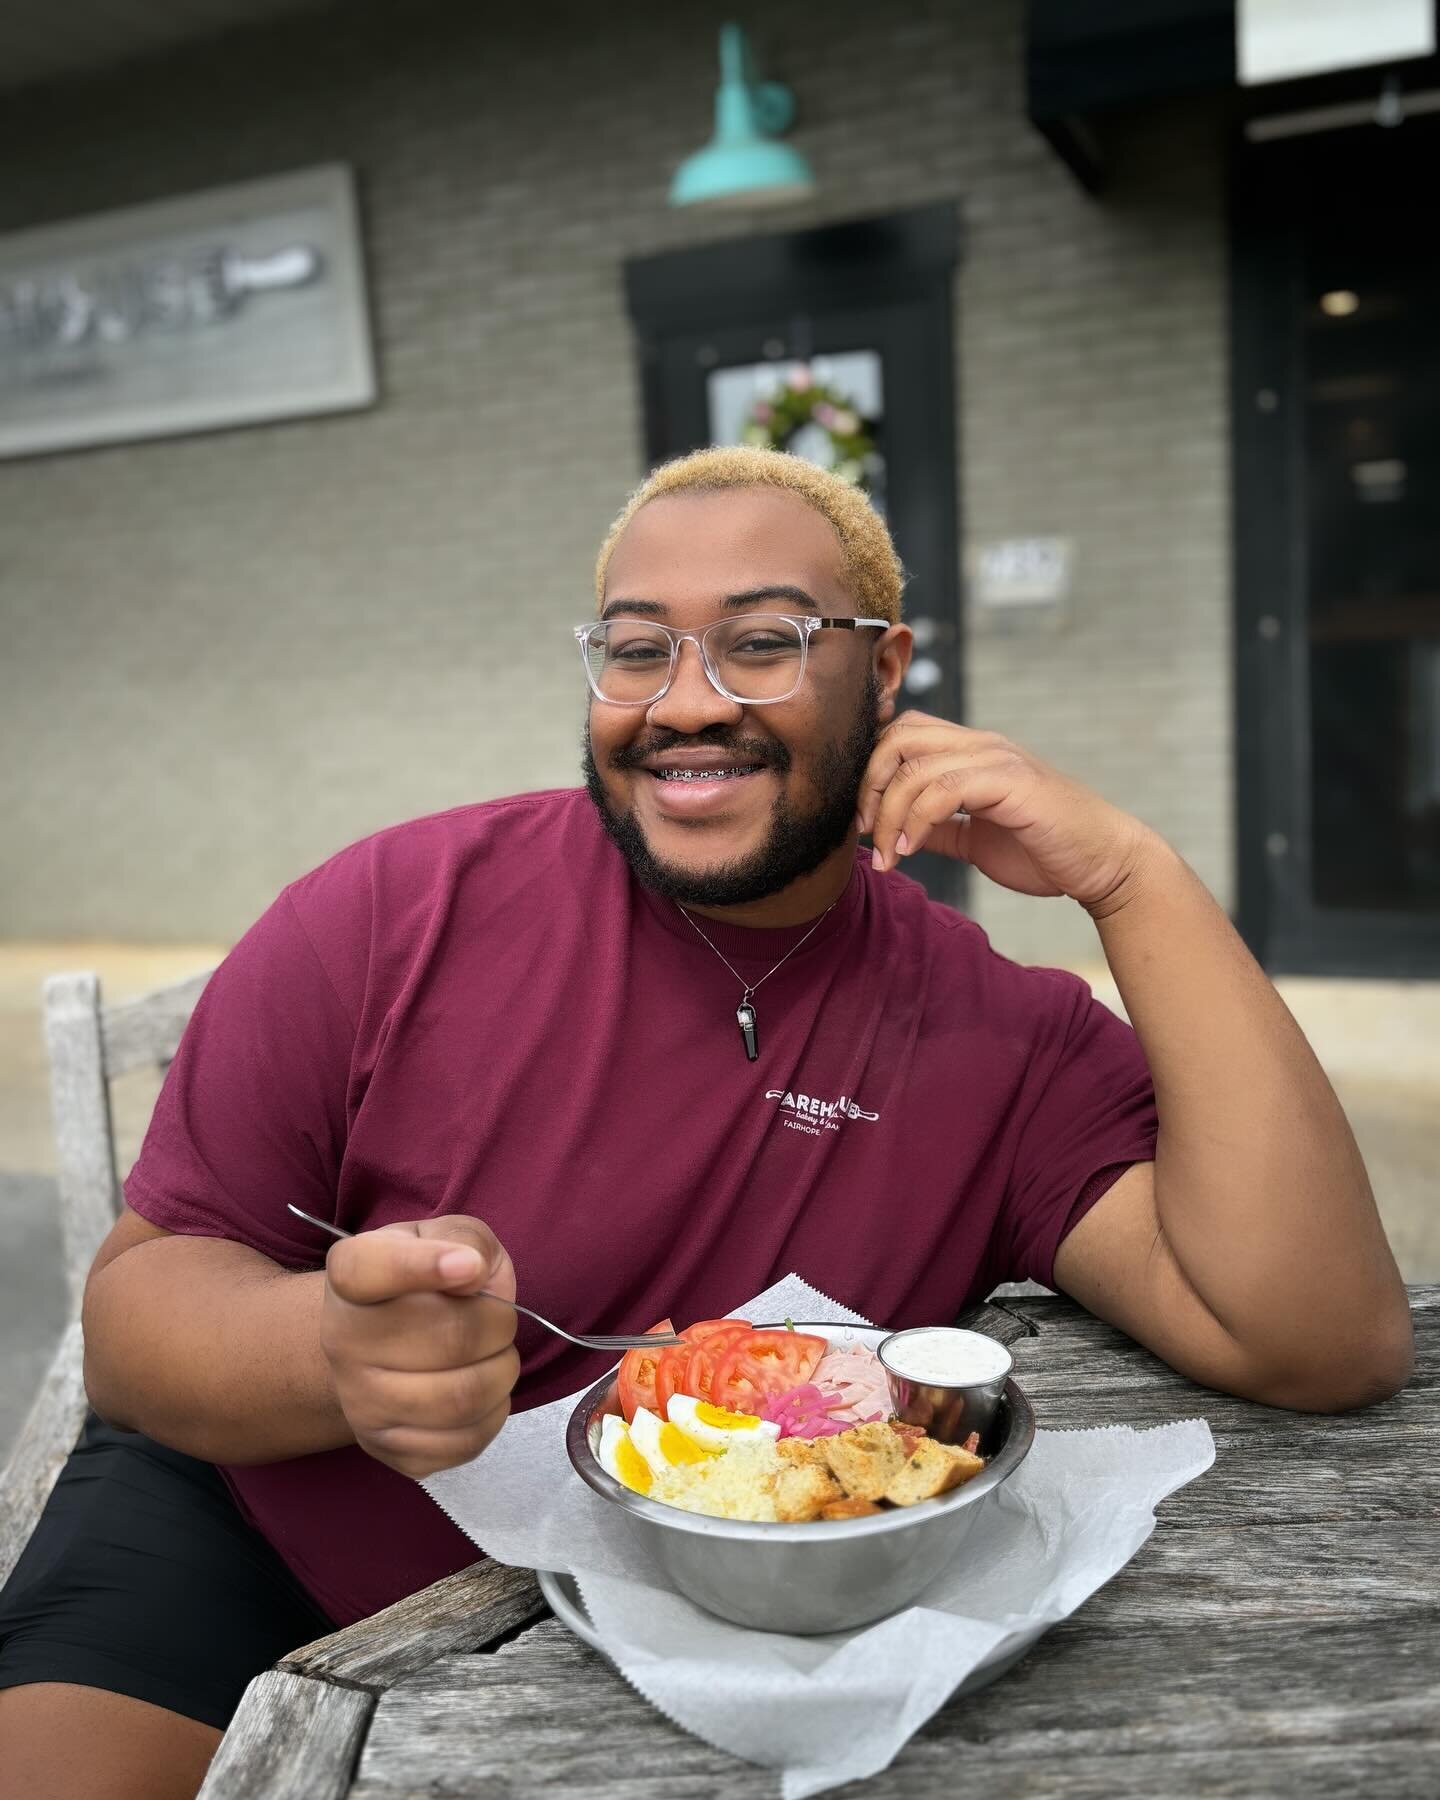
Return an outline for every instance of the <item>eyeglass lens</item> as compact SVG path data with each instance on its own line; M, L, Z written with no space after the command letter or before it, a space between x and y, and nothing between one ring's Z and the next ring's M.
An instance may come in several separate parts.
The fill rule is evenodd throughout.
M724 689L739 701L762 701L787 697L798 685L805 649L803 629L792 620L779 616L747 614L709 626L703 635L705 655ZM584 643L591 684L604 699L627 704L646 704L661 695L670 677L674 642L663 629L642 620L621 618L594 625Z

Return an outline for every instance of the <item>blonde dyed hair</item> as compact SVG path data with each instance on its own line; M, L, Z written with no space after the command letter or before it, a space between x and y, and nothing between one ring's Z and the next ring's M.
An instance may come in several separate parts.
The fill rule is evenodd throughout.
M595 574L596 608L603 607L610 560L621 535L639 510L652 501L668 495L712 493L758 487L777 488L795 495L827 519L839 539L845 571L859 615L900 622L904 573L886 525L861 490L836 475L794 455L765 448L744 446L703 449L659 465L632 495L612 525L599 552Z

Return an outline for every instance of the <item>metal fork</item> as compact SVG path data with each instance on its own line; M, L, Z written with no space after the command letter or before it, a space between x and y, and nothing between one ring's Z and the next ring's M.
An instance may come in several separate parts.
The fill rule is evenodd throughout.
M631 1348L660 1347L685 1341L675 1334L651 1333L632 1335L591 1334L578 1335L568 1332L524 1305L488 1290L482 1289L462 1297L486 1297L509 1306L577 1346L599 1350L623 1350ZM298 1217L339 1239L351 1238L355 1234L333 1224L310 1215L288 1202L288 1209Z

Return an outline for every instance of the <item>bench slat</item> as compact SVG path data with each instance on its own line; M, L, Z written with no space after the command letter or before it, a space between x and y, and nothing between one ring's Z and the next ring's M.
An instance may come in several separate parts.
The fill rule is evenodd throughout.
M197 1800L345 1800L374 1701L368 1693L288 1673L268 1671L252 1680L211 1764Z
M213 971L208 969L165 988L105 1008L102 1017L103 1056L106 1076L112 1080L139 1067L163 1067L172 1060L192 1011Z
M384 1689L447 1654L484 1645L548 1610L532 1573L484 1559L363 1621L293 1651L277 1665L280 1670L353 1683L372 1690Z
M78 1317L66 1329L0 1477L0 1588L8 1578L38 1520L61 1469L79 1435L88 1407L83 1380L83 1341Z

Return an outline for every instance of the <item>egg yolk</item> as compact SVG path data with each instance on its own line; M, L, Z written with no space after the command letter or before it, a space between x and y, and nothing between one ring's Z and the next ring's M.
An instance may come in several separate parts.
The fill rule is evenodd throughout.
M675 1425L667 1422L660 1427L658 1438L659 1454L671 1466L697 1463L709 1460L709 1453Z
M618 1477L624 1485L642 1494L648 1493L653 1483L653 1474L646 1460L626 1435L618 1441L614 1450L615 1465Z
M723 1430L735 1430L757 1425L761 1422L758 1416L735 1413L702 1401L696 1404L694 1415L696 1421Z

